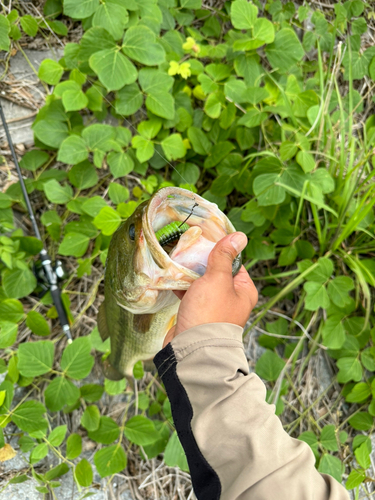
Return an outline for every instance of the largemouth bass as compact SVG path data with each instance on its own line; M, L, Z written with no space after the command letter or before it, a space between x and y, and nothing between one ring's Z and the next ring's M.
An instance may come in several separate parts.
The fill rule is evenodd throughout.
M216 205L185 189L172 187L167 187L158 191L148 200L139 205L133 214L117 230L112 237L108 252L105 273L105 299L99 309L98 320L98 328L103 340L110 338L111 352L105 363L104 371L107 378L114 380L131 377L134 365L139 360L151 360L162 347L163 341L169 329L174 325L180 301L171 290L187 290L191 284L205 272L209 253L218 241L226 235L235 231L234 226ZM233 266L233 274L237 273L241 265L241 255L235 259ZM160 241L168 241L168 246L162 246L155 235L157 231ZM159 235L165 232L169 233L162 240ZM171 224L177 221L182 224Z

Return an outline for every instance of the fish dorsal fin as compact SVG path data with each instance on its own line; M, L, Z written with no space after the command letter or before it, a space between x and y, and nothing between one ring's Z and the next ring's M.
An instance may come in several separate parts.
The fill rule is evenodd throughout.
M103 302L100 306L99 308L97 320L97 324L100 335L103 342L107 339L109 338L110 334L107 325L106 317L105 302Z

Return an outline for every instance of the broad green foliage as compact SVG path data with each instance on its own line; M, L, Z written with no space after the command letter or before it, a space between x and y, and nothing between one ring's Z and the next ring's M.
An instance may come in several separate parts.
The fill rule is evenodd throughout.
M323 13L306 4L297 8L292 2L231 0L209 9L199 0L46 0L42 20L21 9L0 16L0 50L9 51L24 36L66 36L69 26L83 29L80 41L66 44L61 60L44 59L37 73L48 94L32 125L36 145L20 161L29 194L38 201L38 222L50 255L68 257L72 274L63 297L72 324L87 310L70 312L70 303L80 291L79 279L105 264L111 236L139 205L161 187L174 185L195 191L225 211L237 229L248 234L249 242L243 256L265 299L252 323L263 327L257 342L265 349L254 369L268 384L267 401L275 404L276 414L282 415L294 375L301 379L311 355L322 346L335 365L336 378L349 411L336 426L306 419L309 430L298 436L314 450L317 469L340 480L347 473L347 489L356 488L366 480L371 444L365 434L373 431L375 412L375 327L373 309L374 266L374 217L375 119L371 106L375 76L375 49L364 42L368 20L373 18L371 7L360 0L348 0ZM67 346L57 333L57 314L48 294L42 297L31 267L42 247L39 241L17 229L12 207L24 207L19 183L0 193L0 373L6 374L0 390L0 448L10 437L7 425L11 422L20 429L19 447L28 453L39 493L47 493L61 483L55 480L72 468L79 488L92 485L94 469L82 455L82 438L100 444L94 456L95 469L103 478L122 471L127 465L126 449L131 446L147 459L164 453L165 464L189 471L186 458L172 424L170 405L163 391L149 385L135 397L125 380L88 383L95 356L108 357L110 341L102 342L96 327L89 336L80 336ZM120 422L100 413L100 398L117 396L127 390L133 416ZM69 435L64 424L52 429L58 412L79 412L80 432ZM62 462L43 475L33 467L52 450ZM97 288L80 302L81 308L92 306ZM27 391L27 400L12 400L17 387ZM135 381L144 378L142 362L134 366ZM354 468L347 459L350 445L356 460ZM302 417L288 427L294 437ZM23 474L10 482L28 480Z

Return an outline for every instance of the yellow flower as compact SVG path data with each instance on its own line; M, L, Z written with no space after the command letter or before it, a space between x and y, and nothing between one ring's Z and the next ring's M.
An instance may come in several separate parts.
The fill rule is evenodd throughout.
M172 76L173 76L179 73L179 63L175 61L170 61L170 66L168 72L169 75Z
M192 50L196 42L195 41L192 37L188 37L186 41L182 46L182 47L185 51L189 51Z
M182 78L187 79L190 75L191 77L190 64L191 63L186 62L185 62L180 65L178 72L182 77Z

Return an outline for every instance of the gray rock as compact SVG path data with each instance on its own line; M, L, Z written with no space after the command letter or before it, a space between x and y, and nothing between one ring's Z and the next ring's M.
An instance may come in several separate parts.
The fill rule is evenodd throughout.
M10 59L9 70L0 91L0 99L9 128L14 144L21 144L33 145L33 133L31 128L36 112L44 103L46 93L44 88L21 52L17 52L15 56ZM54 51L29 50L25 49L25 54L37 72L42 61L47 58L58 60L63 54L63 50L59 49ZM4 129L0 125L0 142L2 142L5 135ZM1 96L8 95L14 102Z

